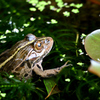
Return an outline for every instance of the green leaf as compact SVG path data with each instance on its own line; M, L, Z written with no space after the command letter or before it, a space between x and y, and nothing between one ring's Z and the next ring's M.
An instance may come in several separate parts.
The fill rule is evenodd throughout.
M60 12L61 10L62 9L57 9L56 12Z
M14 76L15 75L10 75L9 78L13 78Z
M6 95L6 93L1 93L1 92L0 90L0 95L3 97L7 96Z
M43 6L42 6L37 9L41 11L42 11L46 8Z
M36 11L36 8L32 7L33 8L29 8L30 11Z
M72 9L72 12L75 13L79 13L79 10L77 9Z
M2 39L6 38L6 36L2 35L1 34L0 39Z
M78 62L77 65L82 66L85 64L81 62Z
M51 5L50 6L50 10L53 10L55 7Z
M68 78L64 80L67 82L70 82L70 78Z
M44 99L46 99L50 96L54 94L61 92L60 91L57 86L55 80L54 82L54 78L50 78L48 79L44 79L43 81L46 88L48 94L46 98Z
M39 3L35 6L39 9L37 10L43 11L44 10L46 5L48 5L48 3L44 1L39 1L41 2L37 2Z
M100 29L98 29L94 31L93 32L86 36L85 41L85 45L84 46L87 53L91 58L95 60L100 62Z
M51 24L54 24L58 23L55 19L51 19Z
M11 31L10 30L6 30L5 34L11 33Z
M66 11L62 13L65 15L64 16L70 17L68 16L70 16L70 12Z
M29 2L30 4L34 4L33 5L38 3L38 0L27 0L27 2Z
M76 4L75 6L76 8L80 8L84 5L82 4Z
M55 0L55 2L62 2L62 0Z
M57 3L58 7L62 8L64 6L63 2L59 2Z
M37 19L32 17L30 19L31 21L35 21Z
M73 3L72 3L68 6L73 7L76 5Z
M28 22L29 23L25 23L24 26L27 27L31 24Z

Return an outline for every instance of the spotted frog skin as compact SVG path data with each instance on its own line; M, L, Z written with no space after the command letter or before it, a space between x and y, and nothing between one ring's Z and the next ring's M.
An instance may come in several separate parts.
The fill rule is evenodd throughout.
M5 71L3 72L13 73L20 79L24 78L27 79L31 78L32 76L32 71L33 71L38 75L45 78L51 77L57 74L61 71L62 68L69 66L70 65L65 65L67 64L66 62L63 66L52 69L43 70L43 68L41 64L42 64L43 59L50 51L53 45L53 39L50 37L36 37L36 36L32 34L28 34L24 39L18 42L13 46L12 47L12 48L7 50L0 55L0 72Z

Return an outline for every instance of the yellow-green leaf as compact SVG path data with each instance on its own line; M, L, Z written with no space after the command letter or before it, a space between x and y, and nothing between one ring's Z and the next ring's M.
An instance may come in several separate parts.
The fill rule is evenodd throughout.
M46 98L44 99L46 99L50 96L54 94L61 92L60 91L57 86L56 83L53 78L48 78L50 79L46 79L42 80L44 81L44 84L46 88L48 94Z

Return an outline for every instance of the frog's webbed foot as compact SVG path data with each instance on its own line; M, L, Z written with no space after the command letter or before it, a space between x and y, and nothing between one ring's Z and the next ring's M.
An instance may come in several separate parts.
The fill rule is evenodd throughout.
M52 69L43 70L41 69L41 65L40 64L36 64L33 69L34 72L38 75L45 78L51 77L56 75L64 68L70 66L72 66L72 64L66 64L71 61L67 61L65 64L60 67L59 67Z

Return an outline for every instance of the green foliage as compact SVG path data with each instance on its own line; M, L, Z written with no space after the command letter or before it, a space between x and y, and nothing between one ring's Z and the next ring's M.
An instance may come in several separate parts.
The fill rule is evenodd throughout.
M34 83L33 82L32 84L30 79L26 81L27 80L22 79L24 80L21 81L17 79L11 75L6 74L8 73L2 73L4 74L0 74L0 91L1 89L0 93L1 92L0 94L2 99L10 100L14 99L14 100L18 99L21 100L32 99L32 97L33 99L32 94L37 95L35 94L39 94L37 89L36 88ZM2 78L1 76L5 77L6 78Z
M46 7L47 6L49 6L50 4L50 10L57 11L55 12L60 12L64 7L65 9L66 7L66 11L63 12L64 16L69 17L70 16L70 12L68 10L67 12L67 7L68 8L73 7L76 9L72 9L71 12L75 13L79 13L79 10L77 10L83 6L82 2L81 4L76 4L72 3L68 5L69 4L65 3L61 0L55 0L56 4L57 2L57 7L56 7L52 5L51 5L51 1L48 1L48 2L41 0L43 1L33 0L27 0L27 1L30 5L31 3L33 7L30 8L31 11L36 11L38 9L39 11L43 11Z

